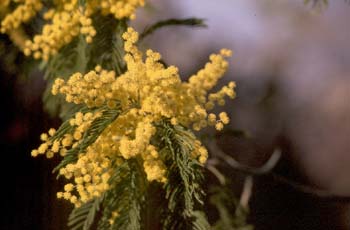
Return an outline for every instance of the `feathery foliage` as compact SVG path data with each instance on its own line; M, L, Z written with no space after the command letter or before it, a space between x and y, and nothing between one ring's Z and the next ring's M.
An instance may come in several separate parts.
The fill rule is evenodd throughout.
M79 111L81 106L67 103L61 95L52 96L51 92L51 88L55 79L58 77L65 79L65 80L74 73L78 72L83 73L95 68L96 65L100 65L107 70L114 70L118 76L119 75L125 72L125 63L123 58L124 54L123 43L121 36L125 31L127 27L125 20L117 20L109 16L103 16L97 15L93 20L97 33L92 44L88 46L82 35L77 38L66 46L62 48L58 54L49 59L47 63L43 61L42 65L45 69L45 78L47 81L47 86L43 98L45 108L51 115L55 115L59 113L60 117L65 120L75 112Z
M201 212L195 211L196 208L200 208L203 203L202 198L204 193L200 185L203 179L203 167L194 159L190 158L195 138L193 134L189 131L180 126L173 126L167 122L162 122L158 126L158 134L162 149L159 154L164 157L168 168L167 183L165 184L166 196L168 200L168 209L166 217L164 221L164 229L207 229L208 224L204 214Z
M70 215L68 225L73 230L82 229L87 230L93 227L97 229L115 229L136 230L141 229L141 210L145 192L144 189L146 178L142 170L137 170L139 167L136 160L132 159L133 160L126 161L119 165L115 166L115 170L110 179L111 188L103 195L92 200L73 210Z
M114 70L117 76L125 72L126 68L124 60L124 50L123 48L124 42L121 36L126 30L127 25L125 20L117 20L110 16L101 16L97 15L94 19L94 26L96 29L97 33L91 46L91 57L88 64L89 68L92 69L97 65L99 65L103 68L107 70Z
M235 198L235 194L226 186L221 186L219 187L212 187L210 192L211 194L210 199L210 203L215 206L219 214L219 218L217 222L213 225L212 229L217 230L253 230L253 226L247 224L246 221L248 210L242 207L239 203Z
M53 116L58 114L64 120L74 113L80 109L80 106L68 103L64 100L63 96L53 96L51 93L51 88L56 78L60 77L66 80L69 77L76 72L86 73L87 63L89 59L89 54L86 42L82 36L77 37L79 38L74 39L71 43L64 47L63 47L61 51L46 62L41 63L45 69L45 77L47 84L43 97L44 107L49 113L49 114Z
M86 230L90 229L93 225L97 214L100 209L101 203L103 199L103 195L82 205L81 207L73 209L73 210L69 216L68 223L68 228L69 226L71 230L76 230L81 229Z
M67 165L68 164L76 161L79 153L83 153L87 147L96 141L99 136L109 124L113 122L119 115L121 110L119 106L113 109L110 109L105 106L100 109L102 115L94 120L91 125L88 129L84 134L82 141L75 147L68 150L65 156L60 163L54 170L54 172ZM70 124L63 123L63 129L72 130L66 126ZM58 132L60 132L61 131L59 128Z
M125 162L118 166L110 179L111 189L106 192L103 204L102 217L98 225L98 229L115 229L136 230L141 229L141 212L142 204L144 201L145 188L146 178L144 173L138 164L137 160L133 159Z

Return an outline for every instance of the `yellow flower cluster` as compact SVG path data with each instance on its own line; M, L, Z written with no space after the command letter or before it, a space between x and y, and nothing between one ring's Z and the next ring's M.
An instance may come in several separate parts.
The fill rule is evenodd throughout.
M207 160L208 156L208 152L206 148L202 146L202 144L199 140L195 140L194 145L194 149L191 156L194 158L198 158L199 162L202 164L204 164Z
M35 59L39 59L48 60L49 57L56 54L60 48L69 43L79 34L80 30L80 18L84 18L82 14L79 10L75 10L71 12L63 11L54 12L52 11L47 12L50 14L45 14L46 18L52 20L52 24L47 24L43 26L42 34L36 35L34 36L33 41L27 40L25 45L24 54L28 56L32 54Z
M8 6L10 2L10 0L0 0L0 3L4 8Z
M116 18L118 19L127 18L134 19L135 17L135 12L138 7L143 6L144 6L145 2L145 0L93 0L89 2L88 7L89 10L93 10L96 8L100 8L102 13L102 15L112 15Z
M82 139L84 133L90 126L92 121L97 118L101 116L101 112L97 112L94 114L89 112L89 113L84 114L80 112L75 113L75 118L72 118L69 122L71 126L75 127L74 132L71 134L67 133L62 137L53 141L52 142L51 137L55 134L56 130L55 129L51 129L46 133L41 134L40 138L44 143L41 144L38 149L32 150L31 155L34 157L45 154L48 158L52 158L55 153L59 153L61 156L65 156L67 149L76 147Z
M115 100L113 99L113 95L107 93L110 89L110 84L115 81L115 73L112 71L101 70L101 66L96 66L95 71L91 71L84 76L80 73L76 73L71 76L66 84L63 79L57 78L52 88L52 94L55 95L58 93L66 94L66 102L73 102L76 104L85 103L89 107L99 107L104 104L107 99L107 104L110 108L114 108L116 104ZM101 92L106 92L105 94L101 94Z
M146 53L146 59L143 60L142 54L135 45L138 39L138 34L133 29L129 28L123 36L125 40L125 51L127 52L124 58L127 64L127 72L116 78L113 71L102 70L99 66L94 70L89 72L85 75L78 73L72 75L70 79L66 82L62 79L58 78L53 86L52 91L54 95L58 93L65 94L67 102L73 102L77 104L84 103L89 107L98 107L105 103L111 106L117 101L121 103L123 112L135 107L139 107L138 111L141 116L151 115L152 122L165 118L169 118L173 124L180 124L188 127L192 125L192 129L199 130L208 125L216 125L212 118L208 120L208 111L212 109L216 103L220 105L224 105L224 97L227 96L231 98L235 97L234 87L235 83L231 82L216 93L208 94L208 91L214 87L227 69L228 63L224 58L230 56L230 51L223 49L220 54L214 54L210 56L211 62L207 63L204 69L200 70L197 74L190 77L189 82L181 82L177 67L171 66L166 68L159 62L161 55L149 49ZM228 124L227 114L225 118L221 119L223 124Z
M65 178L70 179L74 178L74 183L69 183L64 186L64 191L56 193L58 198L63 198L69 201L78 207L83 203L85 203L93 198L101 196L103 193L109 189L108 181L111 175L110 164L110 160L104 156L97 153L96 149L89 147L86 153L80 155L78 161L74 164L69 164L64 168L60 170L59 174L64 176Z
M32 150L31 154L34 158L35 157L41 154L45 154L47 158L52 158L54 155L54 153L58 153L58 152L63 156L65 155L65 151L64 148L61 148L60 150L60 143L61 142L57 141L52 142L49 137L51 137L55 134L56 130L52 128L47 132L49 133L45 133L41 134L40 138L44 143L40 145L38 149ZM69 138L68 136L67 139Z
M105 144L103 137L101 136L95 143L87 148L86 153L79 155L78 161L74 164L69 164L58 172L67 179L74 178L74 184L70 183L64 187L64 191L57 194L57 198L63 198L71 201L74 205L78 206L100 195L109 188L108 184L108 180L110 176L110 159L108 158L110 155L109 146ZM90 126L92 121L101 116L100 112L93 113L89 112L84 114L80 112L77 112L74 118L70 119L69 122L70 126L74 127L74 131L71 133L67 133L62 137L52 141L50 137L54 136L56 130L50 129L48 133L44 133L41 135L41 139L44 143L40 145L38 149L32 150L32 156L35 157L40 154L45 154L48 158L52 158L54 154L59 152L61 156L64 156L69 149L77 147L82 142L83 135Z
M43 5L40 0L24 0L22 1L13 1L16 2L21 2L21 4L17 6L15 10L9 14L2 20L1 25L1 30L0 28L1 33L5 33L18 28L22 23L27 22L35 16L37 12L41 10L43 6ZM10 2L11 1L4 1L2 6L0 7L4 7L7 6Z
M115 219L119 216L119 212L117 211L113 211L110 219L109 220L109 224L112 226L114 223Z
M223 49L220 54L210 55L210 62L187 82L181 81L177 68L173 66L166 67L158 61L162 58L160 54L151 50L147 50L145 61L142 54L135 45L138 40L138 34L130 28L123 35L126 54L124 58L127 65L127 72L117 77L113 71L104 70L99 66L84 75L75 72L67 81L57 78L51 90L54 95L59 93L65 95L66 101L78 104L85 104L90 108L102 109L105 105L111 109L121 106L121 114L110 124L105 129L93 144L86 149L86 153L80 153L76 164L70 164L60 170L60 174L64 175L67 179L74 178L74 183L69 183L62 192L56 195L70 201L77 206L99 195L108 189L108 180L113 159L120 163L131 158L136 158L143 163L144 170L149 181L166 182L166 168L158 153L159 149L150 143L157 130L154 124L167 118L173 125L180 125L198 130L209 125L215 126L217 130L221 130L224 124L228 124L229 119L226 113L222 112L217 116L213 113L208 114L208 110L212 109L216 103L220 104L226 95L231 98L235 97L234 89L235 85L232 81L216 93L208 94L227 69L228 64L225 58L231 55L230 51ZM44 143L36 150L32 151L33 156L50 152L56 152L57 146L67 152L68 146L73 147L80 143L85 132L93 120L101 116L101 112L83 114L79 111L69 122L74 129L71 134L67 134L64 138L56 141L55 151L52 150L54 143L50 143L50 138L43 138ZM191 156L203 164L207 161L208 152L198 139L193 142L194 149Z
M85 8L81 7L78 0L61 0L59 1L54 1L55 6L44 13L44 20L50 21L43 26L42 33L34 36L33 40L27 40L25 44L24 53L26 56L32 55L36 59L48 60L50 56L54 55L65 45L69 43L80 34L84 35L87 43L91 43L97 31L93 28L91 16L96 13L101 12L102 15L113 15L117 19L128 18L132 19L135 18L135 9L144 5L144 0L91 0L86 2ZM17 28L21 23L26 22L33 18L38 11L41 10L43 5L40 0L30 0L18 1L12 0L20 3L16 9L11 13L7 15L1 23L1 33L7 33L11 30Z

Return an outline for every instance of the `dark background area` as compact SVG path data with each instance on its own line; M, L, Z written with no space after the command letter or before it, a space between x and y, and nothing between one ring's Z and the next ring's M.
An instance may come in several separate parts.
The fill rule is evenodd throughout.
M57 127L59 124L59 120L51 118L43 111L41 96L44 89L44 82L41 74L35 73L30 76L23 75L20 68L25 68L26 64L24 58L5 36L1 36L1 54L0 62L1 124L0 134L1 144L1 159L2 165L1 169L2 181L2 205L3 209L2 213L0 229L66 229L67 209L68 205L61 201L58 201L55 197L60 185L51 172L54 167L58 162L58 159L49 161L44 158L37 158L35 159L30 156L30 151L35 148L40 144L39 135L52 126Z

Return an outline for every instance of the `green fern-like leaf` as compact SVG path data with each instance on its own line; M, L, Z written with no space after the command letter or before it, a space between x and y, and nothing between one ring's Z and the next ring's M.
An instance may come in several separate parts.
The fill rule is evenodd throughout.
M113 230L114 229L137 230L141 229L141 209L144 201L145 187L145 181L146 181L144 173L140 168L136 159L130 159L117 167L109 182L112 186L110 190L106 193L103 205L104 207L101 220L98 225L98 229L103 230L109 229ZM119 215L113 217L112 213L116 211Z
M64 167L70 163L76 162L79 153L83 153L89 145L93 144L99 136L109 124L113 122L119 115L121 110L119 106L115 107L117 108L111 109L106 108L108 107L104 107L100 110L102 111L102 115L93 121L88 129L84 134L81 142L74 148L69 149L63 159L60 163L54 170L55 172ZM63 130L70 129L66 126L68 126L67 121L63 125ZM64 132L58 129L59 135Z
M115 71L117 75L124 73L126 69L123 57L124 57L123 40L121 36L125 31L127 27L125 20L117 20L111 16L95 16L93 21L97 32L92 44L87 44L83 35L81 35L70 43L61 49L58 54L49 59L47 63L43 61L43 68L45 68L45 78L47 81L47 86L43 98L45 109L53 116L58 114L65 121L72 113L79 111L80 107L76 105L67 103L62 95L54 96L51 93L51 89L55 79L59 77L66 80L74 73L79 72L83 74L90 70L95 68L96 65L100 65L105 69Z
M118 76L119 75L125 72L126 68L124 60L124 47L123 49L124 42L122 38L122 34L126 31L127 25L125 20L117 20L111 16L95 16L93 22L94 20L94 27L98 31L91 45L91 58L88 65L91 70L97 65L101 65L105 69L110 70L114 70Z
M87 62L89 59L89 54L88 47L83 37L84 36L79 36L66 46L61 49L58 54L49 59L47 63L43 62L45 70L45 78L47 82L46 89L43 96L44 107L52 116L59 115L64 120L68 117L78 109L80 109L80 107L76 105L67 103L61 95L55 96L51 95L51 89L55 79L59 77L67 80L73 73L78 72L85 73L87 69Z
M72 134L75 129L74 127L70 125L69 120L69 119L74 117L74 113L73 112L69 118L64 121L52 137L50 137L50 141L52 142L63 137L63 136L68 133ZM83 113L84 114L88 112L93 112L97 109L91 108L89 108L85 106L78 106L76 107L80 109L77 112L79 111Z
M214 205L218 211L219 217L218 222L217 220L212 229L217 230L252 230L254 229L252 225L247 224L247 220L248 210L242 207L241 207L231 189L227 187L219 186L221 187L215 187L211 188L210 203Z
M194 228L192 229L201 230L206 230L211 229L211 227L204 212L196 210L196 211L193 212L192 215L194 218L193 224Z
M97 214L100 209L101 204L103 200L103 196L101 196L84 204L78 208L73 209L73 210L70 215L68 221L68 227L72 230L89 230L93 225L95 221L95 218Z
M195 140L195 136L189 131L180 126L173 126L166 122L162 122L158 127L158 133L163 149L159 152L165 159L168 168L167 183L165 184L166 196L168 203L168 209L164 223L164 229L196 229L200 230L209 229L209 225L204 214L195 210L196 208L200 208L203 203L202 198L204 193L200 185L203 179L203 168L198 162L190 157L193 149L193 144Z

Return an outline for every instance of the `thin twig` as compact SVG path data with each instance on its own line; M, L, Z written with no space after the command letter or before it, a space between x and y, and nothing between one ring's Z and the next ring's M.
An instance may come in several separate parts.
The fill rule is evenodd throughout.
M206 167L213 175L217 178L221 185L225 185L226 184L226 180L224 175L216 168L215 168L213 164L207 164Z
M271 176L274 180L289 186L298 191L314 196L324 199L337 202L350 202L350 196L348 196L338 195L330 192L330 191L314 187L297 182L285 177L275 173L270 174L266 176Z
M252 194L253 184L253 177L249 175L249 176L246 177L244 182L243 189L240 199L240 206L241 206L246 209L248 209L249 201Z
M301 192L324 199L332 201L341 202L350 202L350 196L346 196L338 195L326 190L314 187L297 182L276 173L272 172L273 168L275 167L279 160L281 156L280 150L275 151L264 165L258 168L251 167L240 163L232 157L223 152L220 148L217 147L215 141L208 142L208 148L212 151L216 153L216 155L235 170L240 171L240 172L254 176L265 176L272 177L274 180L289 186ZM213 160L209 162L213 164L217 164L219 163Z
M256 175L263 175L268 173L275 167L279 160L281 156L281 153L279 149L273 152L271 156L265 164L259 168L257 168L245 165L240 163L232 157L226 154L220 149L217 147L214 141L212 141L208 143L208 145L209 149L213 152L215 152L217 156L223 160L229 165L236 170L249 174Z

